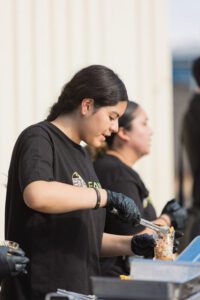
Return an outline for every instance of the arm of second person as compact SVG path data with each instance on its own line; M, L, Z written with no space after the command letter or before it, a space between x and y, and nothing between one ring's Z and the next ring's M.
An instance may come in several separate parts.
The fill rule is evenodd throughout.
M145 257L146 258L153 258L154 254L154 250L155 242L153 235L146 234L142 234L133 236L123 236L115 235L104 233L102 241L102 248L101 255L106 257L113 256L125 256L123 255L129 256L134 254Z
M117 256L131 255L133 254L131 250L131 244L132 236L127 236L117 235L106 233L104 233L103 236L102 240L101 255L102 257Z

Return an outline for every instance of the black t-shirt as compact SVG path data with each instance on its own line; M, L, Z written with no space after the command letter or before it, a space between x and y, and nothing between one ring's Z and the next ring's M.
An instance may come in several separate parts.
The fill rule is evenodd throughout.
M199 123L200 115L200 94L194 94L191 100L188 108L184 116L183 120L182 137L182 141L186 149L188 157L192 172L194 182L193 183L193 206L200 208L200 183L199 185L200 180L200 127Z
M148 190L146 188L138 173L118 159L117 157L110 155L106 154L102 157L99 157L94 163L95 170L98 177L103 188L122 193L134 200L140 211L142 217L150 221L155 220L156 216L155 210L151 203ZM106 217L105 232L109 233L127 235L131 235L139 232L145 228L141 226L134 227L129 224L123 223L114 215L107 212ZM114 276L127 273L127 268L126 259L120 257L116 258L110 258L102 259L101 262L102 275L114 275Z
M188 154L192 169L193 174L197 173L197 169L200 165L200 130L199 122L200 114L200 94L194 94L191 100L188 108L184 116L183 121L183 125L182 134L183 142L186 148Z
M70 140L67 136L51 123L44 121L28 128L21 134L16 143L13 153L10 166L8 180L6 204L6 225L5 227L6 239L12 240L19 243L30 259L28 266L28 274L7 280L3 285L2 299L11 300L44 300L45 293L55 291L59 288L86 294L90 292L89 276L99 274L99 257L101 242L105 221L105 209L91 210L83 210L59 214L48 214L35 211L26 206L23 199L23 190L30 183L39 180L52 181L56 181L82 187L84 186L91 187L100 185L89 157L84 148ZM80 190L80 202L81 200L81 188Z
M1 280L7 276L11 274L10 273L9 267L7 262L6 257L4 254L0 253L0 283L1 285Z

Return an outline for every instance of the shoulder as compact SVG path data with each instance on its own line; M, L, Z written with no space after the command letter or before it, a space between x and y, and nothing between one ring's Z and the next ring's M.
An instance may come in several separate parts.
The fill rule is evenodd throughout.
M97 172L97 173L103 171L101 172L111 173L115 172L115 174L120 172L123 167L122 163L121 162L118 158L111 155L105 154L105 155L98 157L94 162L94 167Z
M46 122L47 121L44 121L31 125L25 129L21 132L20 137L32 135L32 134L41 135L47 133L49 129L48 130L48 126Z
M94 165L95 170L99 178L103 182L109 180L111 181L109 182L117 182L121 181L126 182L130 181L136 184L138 184L138 182L141 182L141 179L136 171L122 162L116 157L111 155L105 154L105 155L95 160Z
M51 135L47 125L45 121L35 124L30 126L23 130L19 136L16 142L16 146L29 144L32 143L37 143L39 144L43 142L41 141L48 142L50 145L51 143Z

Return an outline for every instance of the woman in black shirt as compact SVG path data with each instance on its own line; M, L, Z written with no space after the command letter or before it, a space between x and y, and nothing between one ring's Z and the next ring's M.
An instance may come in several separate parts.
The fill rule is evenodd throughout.
M168 202L159 218L156 217L156 213L151 201L150 195L144 183L137 172L132 167L140 158L149 153L151 143L152 131L148 123L148 118L146 113L141 106L134 102L129 102L125 112L119 120L119 131L106 139L108 149L104 155L98 157L94 163L95 170L102 186L107 189L122 193L133 199L139 208L142 217L161 225L172 225L181 230L186 217L186 211L174 200ZM144 232L152 233L152 230L146 229L142 226L138 226L134 228L128 224L123 223L112 214L107 211L106 219L105 232L116 234L129 235ZM117 275L127 273L126 262L123 257L104 259L102 261L102 273L105 275Z
M108 210L117 209L120 218L134 226L140 222L140 213L133 200L121 194L102 189L88 154L80 144L81 140L92 146L97 147L113 132L118 132L118 119L126 109L128 97L125 86L118 76L111 70L103 66L93 65L79 71L64 87L57 101L52 107L47 120L31 126L24 130L19 137L14 147L8 177L5 224L6 239L14 240L20 244L30 259L27 276L7 279L2 287L1 299L12 300L44 300L45 294L55 291L59 288L87 294L91 292L89 281L90 275L99 275L99 255L129 255L133 252L142 254L151 253L154 245L154 238L148 234L137 237L103 234L105 217L105 206ZM141 243L145 245L142 249L137 245Z

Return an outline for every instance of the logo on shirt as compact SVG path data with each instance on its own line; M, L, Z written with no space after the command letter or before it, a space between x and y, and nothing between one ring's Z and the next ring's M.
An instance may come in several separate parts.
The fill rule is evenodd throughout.
M149 195L148 197L143 199L143 208L148 208L146 207L150 204L152 204L152 201Z
M86 183L85 182L81 176L76 172L75 171L72 175L72 182L74 186L81 187L87 187Z

